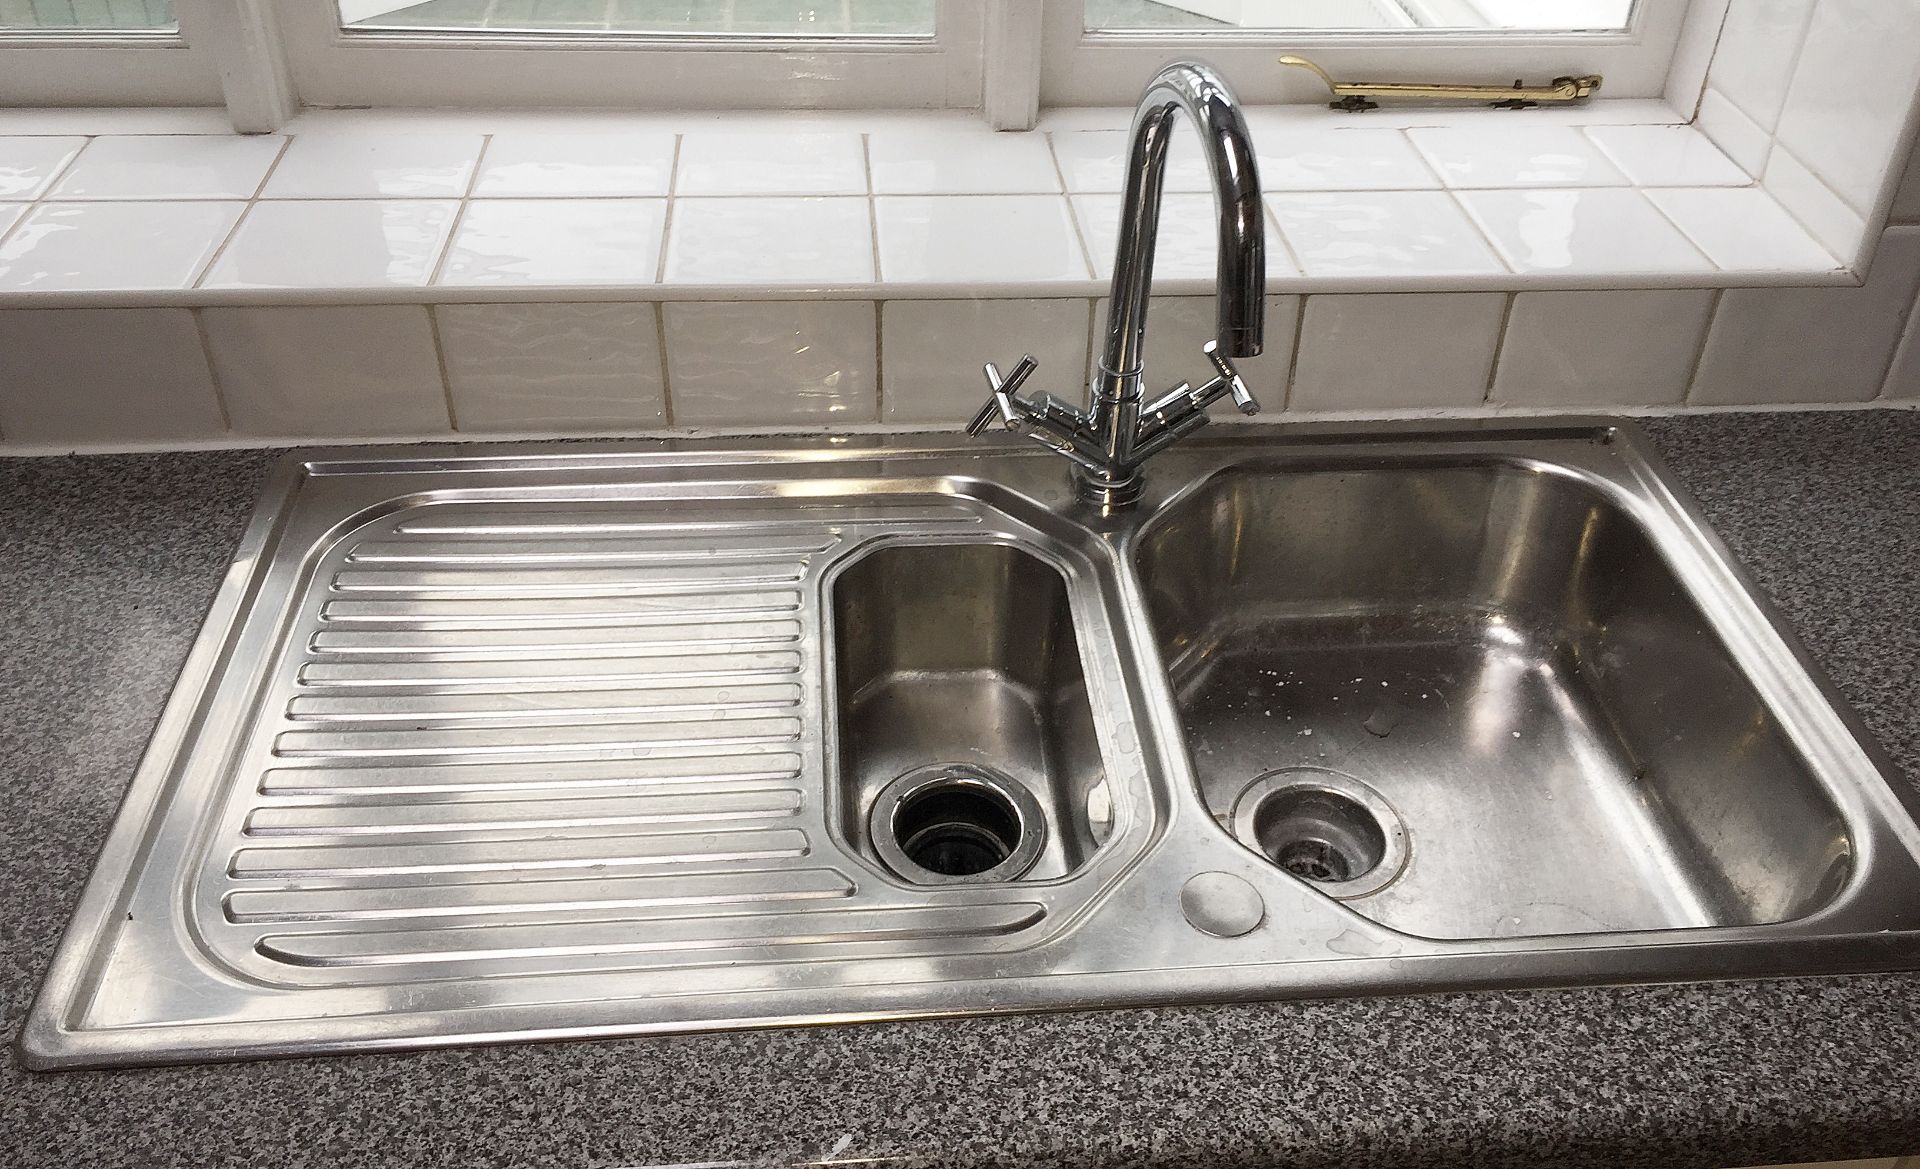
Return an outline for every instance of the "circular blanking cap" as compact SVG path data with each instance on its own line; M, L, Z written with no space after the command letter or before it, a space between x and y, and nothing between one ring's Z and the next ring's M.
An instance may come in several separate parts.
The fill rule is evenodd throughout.
M1258 928L1265 919L1264 899L1252 884L1240 877L1222 872L1212 871L1198 874L1185 882L1180 895L1181 908L1189 924L1199 931L1216 937L1231 938L1243 936Z

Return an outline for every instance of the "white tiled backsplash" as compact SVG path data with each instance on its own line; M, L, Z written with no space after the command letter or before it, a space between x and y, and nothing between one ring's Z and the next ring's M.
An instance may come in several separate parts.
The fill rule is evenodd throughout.
M1124 112L1060 110L1037 133L992 135L951 116L647 118L320 113L302 116L288 136L28 133L0 139L0 449L731 428L954 427L984 398L981 362L1040 358L1033 387L1079 394L1103 314L1123 174ZM1874 248L1920 75L1920 0L1738 0L1709 72L1695 128L1654 102L1478 117L1387 110L1358 121L1293 108L1250 111L1268 193L1271 290L1267 352L1242 368L1270 413L1646 408L1920 401L1920 158L1915 159ZM1149 338L1153 380L1203 377L1215 243L1207 175L1189 135L1175 138ZM1873 259L1865 287L1840 286L1864 258Z

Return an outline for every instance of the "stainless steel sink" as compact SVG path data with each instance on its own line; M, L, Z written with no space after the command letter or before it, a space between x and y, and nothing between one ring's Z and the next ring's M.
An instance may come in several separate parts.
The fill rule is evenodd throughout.
M1138 509L1109 515L1081 502L1046 451L891 438L317 453L282 466L207 621L21 1039L31 1066L53 1068L1120 1004L1920 967L1920 799L1875 751L1629 427L1577 420L1534 424L1230 427L1161 456Z

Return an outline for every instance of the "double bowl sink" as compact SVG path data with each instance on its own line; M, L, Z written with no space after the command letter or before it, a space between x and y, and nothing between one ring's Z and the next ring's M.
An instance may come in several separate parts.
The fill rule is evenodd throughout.
M1146 500L1121 515L1086 508L1046 452L903 438L325 453L288 460L265 498L182 676L21 1040L31 1066L52 1068L1124 1004L1896 969L1920 965L1920 800L1874 748L1630 427L1571 419L1553 423L1224 428L1156 461Z

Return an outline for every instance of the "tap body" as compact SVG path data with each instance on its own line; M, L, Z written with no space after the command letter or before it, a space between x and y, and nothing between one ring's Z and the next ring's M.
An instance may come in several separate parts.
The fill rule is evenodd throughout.
M1184 61L1167 66L1148 84L1134 116L1108 315L1084 411L1046 393L1023 397L1018 391L1038 365L1027 356L1005 377L990 363L985 370L993 396L968 428L976 436L997 417L1011 430L1025 434L1071 459L1082 498L1107 507L1125 507L1141 497L1145 461L1205 424L1207 407L1229 394L1244 413L1258 413L1258 405L1231 361L1260 354L1264 335L1265 255L1264 212L1254 150L1239 102L1223 79L1208 65ZM1145 396L1145 330L1169 149L1179 114L1185 114L1200 133L1213 184L1218 224L1217 337L1205 349L1216 375L1196 391L1184 382L1151 401Z

